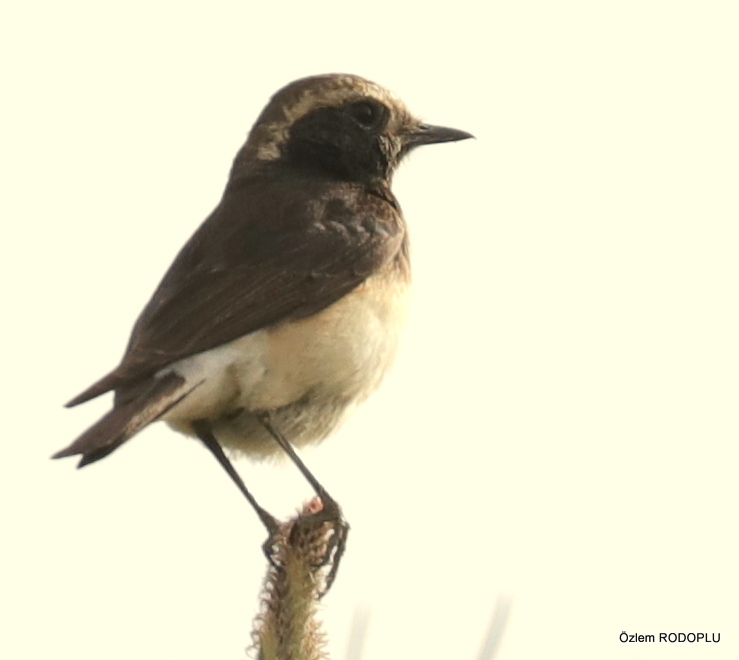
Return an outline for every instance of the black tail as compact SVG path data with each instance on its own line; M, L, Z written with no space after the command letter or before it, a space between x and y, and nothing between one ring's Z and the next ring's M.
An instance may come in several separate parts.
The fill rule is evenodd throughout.
M152 379L150 386L133 399L116 404L114 408L66 448L54 454L52 458L56 459L81 454L82 458L77 467L81 467L105 457L146 426L159 418L181 401L201 383L187 386L184 377L171 373L160 378Z

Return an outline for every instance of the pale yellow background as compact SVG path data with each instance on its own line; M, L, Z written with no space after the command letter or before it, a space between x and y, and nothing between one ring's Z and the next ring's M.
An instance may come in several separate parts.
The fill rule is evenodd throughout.
M356 72L394 89L425 120L472 131L478 140L419 149L399 171L395 187L412 230L416 300L398 366L384 387L337 436L304 456L344 509L353 527L344 565L324 608L332 657L343 659L353 612L362 605L372 612L364 660L475 658L498 594L510 594L514 603L499 659L734 659L739 657L739 593L737 515L739 212L739 12L735 1L532 1L431 3L61 2L47 1L4 8L0 30L2 78L2 397L0 657L15 660L236 660L243 657L265 562L259 550L265 531L221 470L200 446L160 426L149 429L108 459L82 471L47 459L107 409L107 399L68 412L61 405L118 362L133 321L176 252L219 199L233 155L272 91L299 76L332 71ZM295 469L239 462L238 468L265 506L285 515L310 494ZM620 644L620 632L721 632L720 645Z

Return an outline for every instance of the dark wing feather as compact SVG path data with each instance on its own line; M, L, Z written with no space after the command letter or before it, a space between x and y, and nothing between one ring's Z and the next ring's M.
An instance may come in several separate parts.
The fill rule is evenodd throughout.
M180 252L135 325L127 351L119 367L70 402L73 406L112 389L130 386L179 359L219 346L259 329L292 318L305 317L324 309L364 281L368 276L399 255L405 232L401 215L389 190L370 191L364 186L317 179L291 180L261 178L241 183L238 189L227 189L222 202Z

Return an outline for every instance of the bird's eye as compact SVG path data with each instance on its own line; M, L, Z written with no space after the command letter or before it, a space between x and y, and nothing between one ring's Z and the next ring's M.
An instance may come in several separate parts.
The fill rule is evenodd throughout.
M348 109L350 114L355 121L365 128L375 128L380 124L384 116L383 107L378 104L372 103L368 101L360 101L350 105Z

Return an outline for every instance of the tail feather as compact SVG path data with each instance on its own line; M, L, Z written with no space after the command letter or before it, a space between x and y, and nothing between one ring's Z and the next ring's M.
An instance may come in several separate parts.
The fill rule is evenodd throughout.
M130 380L119 374L120 367L99 380L65 404L65 407L73 407L97 397L109 391L117 388L126 384Z
M78 467L97 461L111 453L135 434L149 424L158 419L193 391L200 383L188 385L183 377L172 373L152 381L151 386L132 399L117 405L108 413L67 447L53 455L54 459L82 454Z

